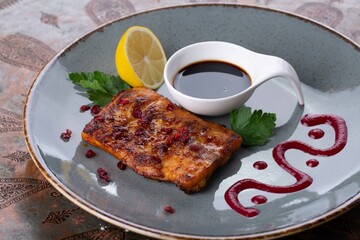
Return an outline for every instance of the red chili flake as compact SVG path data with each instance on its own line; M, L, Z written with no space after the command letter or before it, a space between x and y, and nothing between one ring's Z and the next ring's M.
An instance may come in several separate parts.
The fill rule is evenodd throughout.
M125 133L120 131L116 131L118 132L113 132L112 134L113 138L118 139L123 138L121 137L125 136Z
M124 105L129 103L129 100L125 99L119 99L119 102L118 100L119 104Z
M166 140L166 144L169 145L173 144L174 142L174 137L172 136L168 137Z
M167 110L171 111L175 109L175 105L173 103L169 103L166 108Z
M189 142L190 139L189 136L185 135L182 135L180 139L181 142L185 144Z
M177 130L177 131L182 134L188 133L188 128L186 127L182 127Z
M171 128L162 128L161 131L167 134L171 134L173 131L173 129Z
M174 141L175 140L178 140L183 136L179 133L175 133L173 136Z
M97 114L101 111L101 107L99 105L95 105L91 107L91 114L96 115Z
M96 153L92 150L91 149L87 151L85 155L87 158L91 158L96 156Z
M86 105L82 105L80 108L80 111L83 112L84 112L90 109L90 106Z
M153 156L151 158L151 162L153 162L157 164L161 164L162 162L161 158Z
M142 111L139 109L134 109L132 112L132 116L135 118L141 118L142 114Z
M66 131L62 133L61 133L60 137L63 139L67 139L66 140L70 139L72 132L70 129L66 129Z
M199 146L193 144L189 146L190 150L196 152L200 151L199 150Z
M172 214L176 211L175 210L172 206L169 205L169 206L164 207L163 211L164 209L164 212L171 214Z
M106 181L106 182L110 182L110 179L107 172L102 168L98 168L97 171L97 172L99 176L99 178L100 178Z
M137 130L136 128L135 134L136 136L140 136L144 135L144 129L138 128Z
M117 164L117 167L121 170L125 170L127 167L127 165L121 161L120 160Z

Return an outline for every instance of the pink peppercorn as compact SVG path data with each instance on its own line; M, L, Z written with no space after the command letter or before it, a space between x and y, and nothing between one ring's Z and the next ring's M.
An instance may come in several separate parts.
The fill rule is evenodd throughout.
M181 135L180 141L185 144L189 142L190 139L189 136L183 135L182 137Z
M91 114L96 115L97 114L101 111L101 107L99 105L95 105L91 107Z
M173 207L171 206L166 206L165 208L164 206L164 210L163 208L164 212L171 214L173 214L175 211Z
M118 168L121 170L126 170L127 166L126 164L121 161L120 160L117 164Z
M167 110L171 111L175 109L175 105L173 103L169 103L166 108Z
M80 111L83 112L84 112L90 109L90 106L86 105L82 105L80 108Z
M151 121L150 119L146 118L142 118L138 120L138 124L141 126L145 126L149 124Z
M142 114L142 111L139 109L134 109L132 112L132 116L135 118L141 118Z
M138 136L143 136L145 131L143 130L145 129L139 128L137 130L136 128L135 135Z
M178 140L183 136L179 133L175 133L173 136L174 141L175 140Z
M62 133L61 133L60 137L65 140L66 140L70 139L72 132L70 129L66 129L66 131Z
M107 172L102 168L98 168L97 171L97 172L99 176L99 178L100 178L107 182L110 182L110 179Z
M105 120L102 116L98 115L94 117L94 120L97 122L104 122Z
M171 134L173 131L173 129L171 128L163 128L162 127L161 132L163 132L167 134Z
M91 149L87 151L85 155L86 155L87 158L91 158L96 156L96 153L92 150Z

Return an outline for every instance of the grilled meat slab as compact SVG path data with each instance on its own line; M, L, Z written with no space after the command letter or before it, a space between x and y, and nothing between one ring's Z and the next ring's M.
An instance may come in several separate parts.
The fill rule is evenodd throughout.
M243 139L238 134L218 124L206 121L184 110L164 97L149 89L138 87L118 93L107 106L86 125L82 133L83 140L94 146L104 150L123 162L137 173L147 178L175 183L178 187L187 193L198 192L203 188L215 169L227 163L230 157L241 145Z

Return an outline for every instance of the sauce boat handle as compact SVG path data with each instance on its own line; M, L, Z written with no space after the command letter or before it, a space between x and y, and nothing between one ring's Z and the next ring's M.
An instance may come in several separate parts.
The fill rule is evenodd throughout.
M294 88L296 94L300 105L304 105L304 99L303 94L301 88L301 83L296 72L292 66L288 62L281 58L274 56L265 55L261 54L257 54L257 63L260 64L256 67L259 69L255 79L254 80L254 84L256 87L269 80L277 77L281 77L289 80Z

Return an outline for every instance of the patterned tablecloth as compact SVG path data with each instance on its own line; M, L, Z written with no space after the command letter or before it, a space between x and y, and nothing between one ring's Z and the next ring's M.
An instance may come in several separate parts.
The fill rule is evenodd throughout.
M52 56L75 39L102 24L119 17L154 8L192 2L221 2L258 5L297 13L316 20L333 28L360 44L360 0L226 0L97 0L39 0L35 1L27 0L0 0L0 227L0 239L149 239L111 225L87 213L69 201L53 188L43 177L34 164L27 150L23 136L22 114L24 101L30 86L37 74ZM360 205L345 214L327 223L299 234L293 235L288 239L360 239Z

